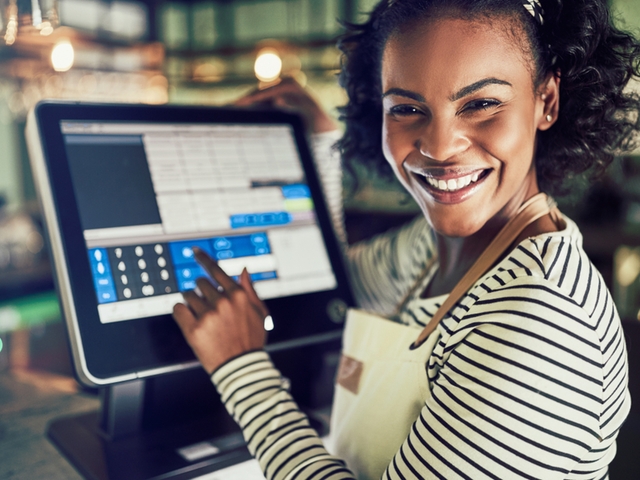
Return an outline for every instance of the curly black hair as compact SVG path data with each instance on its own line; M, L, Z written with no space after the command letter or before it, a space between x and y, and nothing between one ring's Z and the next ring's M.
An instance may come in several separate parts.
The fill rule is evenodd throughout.
M561 77L559 119L550 129L539 133L535 161L540 188L548 193L561 194L564 180L586 171L595 176L600 175L613 160L615 155L634 148L640 129L640 95L624 90L631 78L640 76L640 43L631 35L620 30L613 24L606 0L541 0L545 19L542 25L524 7L523 0L382 0L372 11L367 21L361 24L345 23L347 31L337 43L343 54L340 82L348 94L348 104L339 110L346 125L345 133L338 145L348 166L357 163L372 167L384 176L391 176L391 170L382 153L381 142L382 119L381 64L382 53L388 38L406 24L440 16L469 19L502 17L506 15L517 20L528 38L528 45L524 44L533 62L534 85L538 86L551 72Z

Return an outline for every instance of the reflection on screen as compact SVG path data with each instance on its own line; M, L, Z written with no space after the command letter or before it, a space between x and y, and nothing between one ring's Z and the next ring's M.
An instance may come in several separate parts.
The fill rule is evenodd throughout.
M312 199L305 181L292 130L287 125L145 124L63 121L61 125L94 282L101 323L108 323L170 313L174 304L182 300L180 292L196 288L196 278L206 274L194 260L192 247L197 246L216 259L225 272L236 279L246 267L259 295L265 299L333 289L337 285L317 221Z

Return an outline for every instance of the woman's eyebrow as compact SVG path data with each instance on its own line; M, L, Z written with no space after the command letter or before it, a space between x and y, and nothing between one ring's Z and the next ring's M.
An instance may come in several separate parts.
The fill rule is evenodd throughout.
M492 78L486 78L478 81L461 89L457 92L448 98L451 102L456 101L477 91L483 88L488 85L501 85L512 86L509 82L495 78L491 77Z
M488 85L501 85L512 86L512 84L506 81L491 77L480 80L459 90L448 99L453 102L472 94ZM425 102L425 98L421 95L411 91L400 88L391 88L382 94L382 98L392 95L400 96L412 99L421 102Z
M416 101L422 102L426 101L424 97L414 92L400 88L391 88L382 94L382 98L392 95L400 96L405 97L412 99Z

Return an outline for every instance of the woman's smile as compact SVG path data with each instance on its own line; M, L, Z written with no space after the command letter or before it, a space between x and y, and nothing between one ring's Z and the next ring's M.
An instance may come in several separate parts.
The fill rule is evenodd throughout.
M415 180L439 203L458 203L464 201L479 190L482 186L487 177L491 173L492 169L475 168L469 169L444 168L438 167L421 169L420 171L413 170L410 166L405 166L406 169Z

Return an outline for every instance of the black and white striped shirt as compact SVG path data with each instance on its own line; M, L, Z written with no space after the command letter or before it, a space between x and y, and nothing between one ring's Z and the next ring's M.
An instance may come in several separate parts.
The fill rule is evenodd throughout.
M440 337L424 372L430 379L431 393L409 433L384 474L385 479L421 478L468 479L607 479L608 465L615 455L615 438L631 406L627 386L627 358L620 320L604 282L582 249L582 238L575 224L568 219L566 230L526 239L478 283L438 325ZM250 352L223 365L211 376L228 410L242 428L249 447L269 479L333 479L354 478L345 463L329 454L290 396L281 377L265 352ZM349 256L356 293L362 307L391 316L399 303L404 305L396 317L406 324L426 324L443 298L419 299L419 290L403 302L418 281L427 282L437 266L433 237L424 219L418 219L407 226L350 249Z

